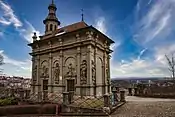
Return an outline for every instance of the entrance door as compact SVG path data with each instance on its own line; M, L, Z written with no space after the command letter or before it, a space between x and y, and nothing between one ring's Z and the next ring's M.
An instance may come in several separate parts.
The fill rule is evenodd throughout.
M75 91L75 80L67 80L67 92L71 91Z

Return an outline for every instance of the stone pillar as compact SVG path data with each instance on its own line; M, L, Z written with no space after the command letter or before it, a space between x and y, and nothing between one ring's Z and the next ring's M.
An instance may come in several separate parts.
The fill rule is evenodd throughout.
M118 103L118 99L117 90L113 90L112 92L114 99L114 103L115 105L117 101Z
M63 104L65 105L69 104L69 93L67 92L63 92Z
M115 90L114 89L114 86L111 86L111 91Z
M73 100L74 92L75 91L70 91L68 96L69 100L69 104L71 104Z
M106 94L104 96L104 107L110 107L110 95Z
M137 96L138 94L138 88L134 88L134 96Z
M125 91L120 91L120 100L121 102L125 102L126 101L125 98Z
M117 92L118 94L119 92L119 87L116 86L115 89Z
M69 92L63 92L63 103L62 107L61 112L69 112L70 110L68 106L66 105L70 104L69 101Z
M129 94L127 95L132 96L132 88L128 88L128 89Z

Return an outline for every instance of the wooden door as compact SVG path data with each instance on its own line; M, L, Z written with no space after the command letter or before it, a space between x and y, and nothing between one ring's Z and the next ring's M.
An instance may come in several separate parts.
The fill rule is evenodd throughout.
M67 92L71 91L75 91L75 80L67 80Z

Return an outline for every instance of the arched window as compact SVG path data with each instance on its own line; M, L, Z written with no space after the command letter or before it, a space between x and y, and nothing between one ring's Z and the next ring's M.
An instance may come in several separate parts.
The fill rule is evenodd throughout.
M50 25L50 31L54 30L53 29L53 25L51 23Z

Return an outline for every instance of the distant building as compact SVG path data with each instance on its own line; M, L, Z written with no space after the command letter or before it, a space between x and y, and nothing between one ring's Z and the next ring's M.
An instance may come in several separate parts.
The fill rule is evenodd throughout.
M19 88L26 89L28 89L29 91L31 83L31 79L29 78L18 77L12 76L13 77L7 76L2 75L1 77L0 75L0 86L6 88L15 89Z

